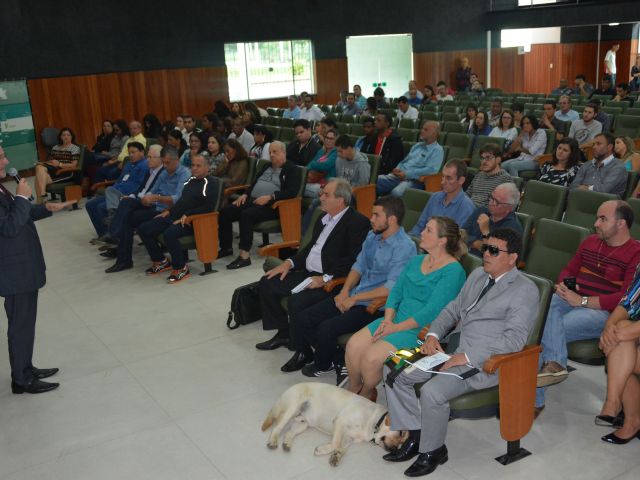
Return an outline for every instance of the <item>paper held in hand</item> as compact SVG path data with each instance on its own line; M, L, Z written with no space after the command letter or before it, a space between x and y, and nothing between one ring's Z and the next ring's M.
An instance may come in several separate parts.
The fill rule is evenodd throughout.
M414 362L409 361L405 358L401 358L411 366L405 371L408 373L416 368L428 373L447 375L453 376L462 379L465 378L455 373L447 372L435 370L451 358L451 356L442 352L438 352L430 356L426 356ZM395 352L391 352L393 356L397 356Z

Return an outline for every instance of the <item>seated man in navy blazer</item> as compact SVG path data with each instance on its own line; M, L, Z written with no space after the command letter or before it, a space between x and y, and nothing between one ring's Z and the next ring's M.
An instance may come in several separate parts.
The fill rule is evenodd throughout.
M16 394L27 393L43 393L57 388L60 384L45 382L39 380L56 374L59 369L36 369L32 363L38 295L38 291L46 282L44 257L34 221L50 216L54 212L61 210L76 202L51 203L34 206L29 200L32 195L32 189L22 178L16 188L16 195L11 194L0 182L0 296L5 297L5 309L8 320L8 341L12 383L12 392ZM6 177L6 168L9 162L0 145L0 181Z
M289 344L289 329L287 312L281 305L282 298L289 296L288 313L292 315L330 296L322 287L334 277L343 277L348 274L359 253L370 226L369 220L351 207L351 185L343 178L334 178L326 184L320 194L320 207L326 214L315 222L312 238L308 245L294 256L267 272L261 280L259 289L263 320L263 329L268 330L278 329L276 335L272 338L255 346L261 350L271 350ZM302 291L292 295L290 291L307 278L311 278L311 283Z

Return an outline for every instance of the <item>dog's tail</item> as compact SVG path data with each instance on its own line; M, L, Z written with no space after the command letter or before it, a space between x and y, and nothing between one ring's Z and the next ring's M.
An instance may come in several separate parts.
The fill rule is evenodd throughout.
M270 428L272 425L274 421L274 411L275 407L274 406L269 412L262 425L261 429L263 432Z

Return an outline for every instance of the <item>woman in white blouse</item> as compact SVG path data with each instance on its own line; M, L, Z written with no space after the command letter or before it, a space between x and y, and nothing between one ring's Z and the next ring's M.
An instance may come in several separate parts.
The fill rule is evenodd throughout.
M512 143L509 149L509 153L514 153L519 152L519 156L515 158L502 163L502 168L513 176L518 176L519 172L525 170L537 170L538 166L537 157L544 153L547 145L547 135L545 130L539 127L539 122L533 115L525 115L522 119L522 130L520 134Z
M514 126L514 113L509 109L505 109L500 115L497 126L490 132L489 137L505 138L504 150L508 150L511 144L516 138L518 135L518 130Z

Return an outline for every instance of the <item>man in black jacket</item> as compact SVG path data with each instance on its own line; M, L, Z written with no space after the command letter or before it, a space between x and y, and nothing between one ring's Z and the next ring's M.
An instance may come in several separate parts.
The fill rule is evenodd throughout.
M318 219L314 227L312 239L306 247L277 267L270 270L260 281L259 289L264 330L278 329L276 336L255 346L261 350L272 350L289 343L289 329L287 313L281 305L282 298L289 297L288 313L292 316L306 308L330 296L331 292L325 292L323 287L334 277L343 277L348 274L359 253L370 226L369 220L350 206L351 198L351 185L343 178L334 178L326 184L320 195L321 209L327 214ZM303 281L308 279L312 281L301 292L291 295L291 291Z
M286 149L286 155L287 159L295 164L302 166L308 165L321 147L311 129L311 125L309 121L305 119L297 119L294 124L295 141L291 142Z
M154 275L172 269L171 273L166 281L171 284L175 284L191 276L179 238L186 236L193 235L193 227L186 222L188 216L211 212L215 210L219 194L220 182L208 175L208 161L201 155L197 155L192 158L191 172L193 176L185 183L180 199L170 208L164 210L153 218L139 225L137 230L154 264L144 272L148 275ZM159 234L163 234L164 242L171 256L171 263L165 256L157 240Z
M34 206L29 200L32 194L30 187L23 178L17 186L15 197L0 182L0 296L5 297L5 309L8 320L8 341L13 393L43 393L57 388L60 384L43 382L39 379L50 377L58 372L58 368L46 369L36 369L32 363L38 295L38 290L46 284L45 263L39 238L34 221L50 216L54 213L76 202L50 203ZM6 168L9 162L0 146L0 181L6 177Z
M379 175L386 175L392 172L404 157L404 151L402 139L395 130L391 128L392 120L390 114L386 112L380 112L376 114L375 121L376 137L377 141L374 153L381 156Z
M278 210L271 208L275 202L296 197L300 189L301 177L301 170L291 161L286 156L285 145L281 142L275 141L270 144L269 151L272 165L267 165L257 172L255 179L248 191L231 204L221 210L219 220L219 231L220 251L217 258L233 255L232 242L233 238L232 227L233 221L238 221L240 234L239 249L239 256L226 267L231 270L245 267L251 264L250 251L253 240L253 226L258 223L278 218Z

